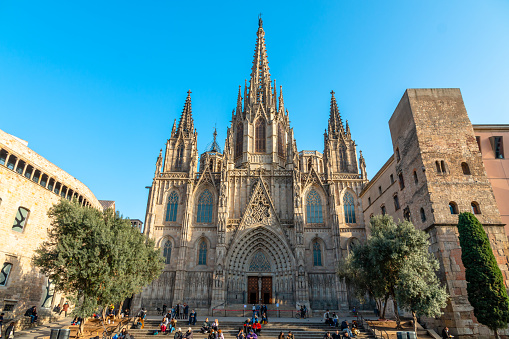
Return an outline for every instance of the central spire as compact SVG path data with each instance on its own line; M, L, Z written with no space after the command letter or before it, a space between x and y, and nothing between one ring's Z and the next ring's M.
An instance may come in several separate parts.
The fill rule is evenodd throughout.
M264 36L265 34L263 27L263 22L260 14L259 19L259 25L257 33L257 37L254 57L250 82L250 98L256 102L267 102L267 98L272 94L270 90L271 81L270 77L267 54Z

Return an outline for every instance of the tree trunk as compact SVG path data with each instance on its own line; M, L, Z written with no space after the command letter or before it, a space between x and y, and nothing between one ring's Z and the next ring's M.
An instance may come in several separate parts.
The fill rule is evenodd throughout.
M385 319L386 307L387 307L389 295L386 295L384 302L383 313L381 315L381 319Z
M500 337L498 333L498 329L495 329L494 331L495 337L496 339L500 339Z
M396 322L397 326L396 329L402 329L400 318L397 306L397 301L395 297L396 296L391 296L393 297L394 313L395 311Z
M418 337L417 334L417 319L415 311L412 311L413 320L413 324L415 335L416 333L416 338Z

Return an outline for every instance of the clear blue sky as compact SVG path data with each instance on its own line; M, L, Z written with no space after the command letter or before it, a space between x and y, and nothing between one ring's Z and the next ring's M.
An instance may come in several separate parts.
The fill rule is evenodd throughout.
M330 91L334 89L343 118L349 120L353 137L365 156L371 178L392 153L388 121L406 88L460 87L472 123L509 123L509 1L497 1L231 1L26 1L0 0L0 129L29 141L30 147L86 184L99 199L116 201L118 210L125 216L144 220L147 192L154 173L156 157L170 134L173 120L180 115L188 89L192 90L193 111L200 152L211 141L213 128L216 123L222 147L239 86L249 77L255 43L258 13L262 11L272 78L282 87L299 149L323 149L323 134L329 113Z

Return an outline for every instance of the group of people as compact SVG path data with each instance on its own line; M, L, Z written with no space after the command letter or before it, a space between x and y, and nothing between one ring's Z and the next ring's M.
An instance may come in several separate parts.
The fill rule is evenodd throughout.
M354 320L350 326L349 321L345 320L340 323L338 316L334 311L332 314L327 309L323 316L325 323L332 327L340 328L340 330L336 330L336 333L331 334L330 332L327 332L324 338L341 338L345 337L350 338L355 336L360 333L356 320ZM355 307L354 310L355 313Z
M210 323L208 318L206 318L200 330L201 333L207 333L209 334L207 338L208 339L224 339L224 334L223 334L221 329L219 329L219 323L218 319L216 319L211 323Z
M56 305L53 309L53 313L54 312L60 315L61 315L63 312L66 318L69 310L70 305L69 305L68 301L67 303L66 301L62 307L61 304Z
M168 313L171 313L172 317L178 319L188 319L189 307L186 303L182 304L182 305L178 303L174 306L169 309L168 308L167 304L163 304L161 312L162 316Z

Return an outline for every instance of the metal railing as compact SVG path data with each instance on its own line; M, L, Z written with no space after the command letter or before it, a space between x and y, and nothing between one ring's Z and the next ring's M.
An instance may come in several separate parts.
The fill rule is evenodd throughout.
M215 314L217 316L221 316L228 317L226 316L239 317L252 317L253 311L250 309L245 308L243 309L236 309L230 310L224 309L220 309L212 308L212 318ZM297 316L301 312L298 310L288 310L272 309L266 311L267 318L286 318L290 317L292 318ZM257 314L259 319L261 319L261 314L258 310ZM310 317L310 315L306 315L306 319Z

